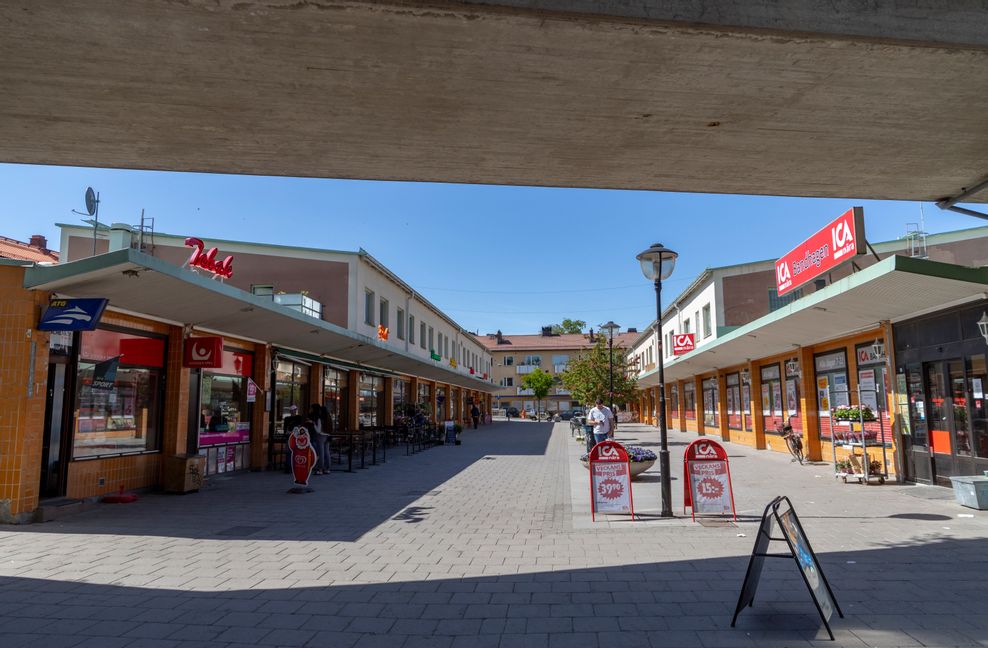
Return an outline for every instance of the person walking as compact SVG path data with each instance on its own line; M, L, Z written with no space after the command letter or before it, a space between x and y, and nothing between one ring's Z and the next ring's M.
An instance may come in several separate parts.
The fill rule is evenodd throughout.
M313 403L310 408L308 419L312 421L313 443L318 463L315 472L316 475L328 474L330 470L330 436L328 427L326 423L327 415L326 409L317 403Z
M473 429L477 431L478 427L480 418L480 411L478 407L474 404L471 408L470 412L473 424Z
M609 433L612 427L613 419L613 413L603 403L602 399L598 398L595 402L595 407L591 409L587 416L587 424L593 426L593 434L595 442L599 443L608 439Z

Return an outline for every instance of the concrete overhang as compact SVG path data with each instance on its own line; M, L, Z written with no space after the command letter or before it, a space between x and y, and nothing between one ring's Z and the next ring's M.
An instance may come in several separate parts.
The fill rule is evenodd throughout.
M490 383L416 357L402 350L327 322L310 317L266 299L176 266L132 249L126 249L58 265L26 268L24 286L29 289L43 290L70 297L108 298L110 308L179 325L190 325L201 332L214 332L270 344L282 348L299 351L331 361L335 359L357 366L417 376L470 389L491 393L498 388Z
M988 8L983 1L831 4L805 0L748 3L723 0L564 1L508 0L488 2L230 0L41 2L14 0L0 4L0 86L0 160L5 162L292 176L784 195L930 200L956 196L986 178L988 141ZM988 201L985 190L967 200Z
M800 347L813 345L876 327L883 321L896 322L965 301L983 298L988 292L988 267L972 268L900 256L892 256L758 319L665 364L665 380L670 381L743 364L747 361L796 351ZM658 371L654 370L640 376L638 383L644 388L658 385Z

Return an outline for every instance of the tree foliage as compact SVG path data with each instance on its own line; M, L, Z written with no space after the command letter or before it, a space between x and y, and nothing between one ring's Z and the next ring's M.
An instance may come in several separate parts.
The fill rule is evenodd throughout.
M567 370L562 374L563 385L582 403L589 405L594 403L598 397L605 403L609 403L611 399L609 395L610 379L609 369L613 365L613 385L614 389L613 400L615 404L625 404L636 399L638 391L636 379L628 375L627 363L625 357L625 350L617 348L613 349L613 361L609 364L607 339L603 335L598 337L595 345L587 354L570 359Z
M539 405L538 409L541 409L541 402L548 394L552 386L556 383L556 379L550 374L544 371L540 368L536 368L534 371L524 376L522 383L523 388L532 390L534 396Z
M582 320L574 320L567 318L561 321L561 323L552 325L552 332L558 334L578 334L583 332L583 330L586 326L586 322Z

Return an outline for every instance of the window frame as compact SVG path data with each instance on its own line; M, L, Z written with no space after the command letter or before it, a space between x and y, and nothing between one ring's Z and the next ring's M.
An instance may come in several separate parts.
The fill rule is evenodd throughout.
M375 292L369 289L365 288L364 324L371 326L376 326L375 315L376 297Z

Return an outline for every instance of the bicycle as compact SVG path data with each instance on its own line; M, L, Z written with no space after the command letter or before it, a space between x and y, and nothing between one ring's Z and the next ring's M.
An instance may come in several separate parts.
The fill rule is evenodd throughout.
M795 461L802 465L804 460L803 448L801 434L795 431L791 424L791 417L789 417L784 425L780 424L777 428L777 432L782 436L786 443L787 448L792 455Z

